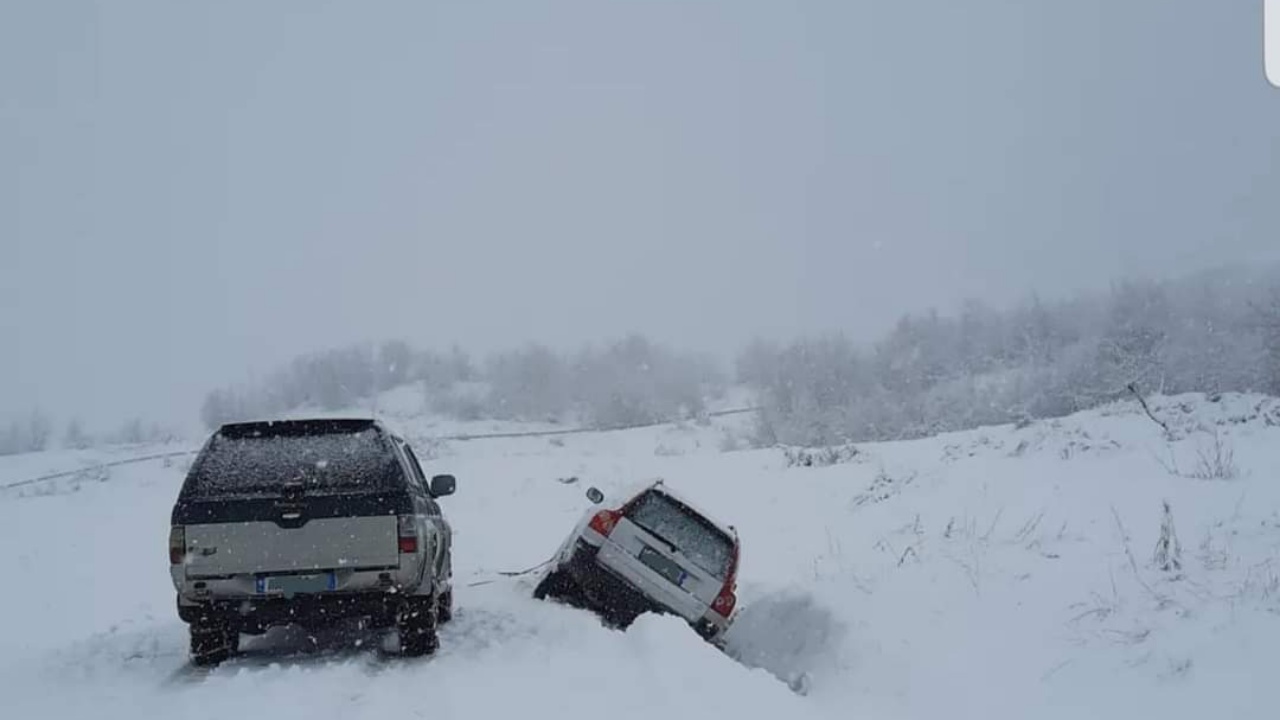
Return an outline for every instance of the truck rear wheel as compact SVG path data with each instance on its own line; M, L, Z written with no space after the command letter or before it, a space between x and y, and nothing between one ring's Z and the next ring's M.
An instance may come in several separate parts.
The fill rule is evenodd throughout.
M437 624L443 624L449 622L453 617L453 601L452 588L441 595L438 602L437 613Z
M433 654L438 648L439 644L437 631L438 607L437 597L433 595L425 598L411 598L406 600L401 608L397 623L400 637L401 653L409 657L416 657Z
M201 620L190 625L190 653L193 664L200 666L210 666L220 664L239 651L240 632L225 623L215 621Z

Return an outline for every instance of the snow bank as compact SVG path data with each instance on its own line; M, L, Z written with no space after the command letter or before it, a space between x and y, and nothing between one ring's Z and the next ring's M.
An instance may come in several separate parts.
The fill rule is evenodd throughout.
M831 609L824 607L808 592L797 588L772 592L758 597L747 596L747 601L726 638L726 653L745 666L764 669L784 682L795 691L808 695L817 677L823 683L839 676L838 671L846 668L844 658L847 627Z

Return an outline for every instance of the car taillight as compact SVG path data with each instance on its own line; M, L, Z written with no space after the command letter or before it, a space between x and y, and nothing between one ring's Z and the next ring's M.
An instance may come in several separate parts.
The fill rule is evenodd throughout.
M609 535L615 527L621 515L619 512L610 510L602 510L594 515L589 523L589 527L593 530L605 536Z
M185 530L184 526L172 526L169 538L169 556L171 565L178 565L183 563L186 555Z
M410 515L402 515L398 517L398 544L399 552L403 554L413 554L417 552L418 548L418 539L414 516Z
M715 612L726 619L730 618L736 606L736 595L734 591L736 586L736 578L740 557L740 546L735 536L733 549L724 583L720 592L713 602L712 607Z
M736 605L736 596L730 586L726 585L721 591L712 604L712 608L722 617L729 618L733 611Z

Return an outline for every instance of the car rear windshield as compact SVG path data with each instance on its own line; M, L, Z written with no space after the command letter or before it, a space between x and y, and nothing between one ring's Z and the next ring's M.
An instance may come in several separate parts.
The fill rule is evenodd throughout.
M733 552L733 540L708 520L683 504L661 492L649 491L635 502L627 511L627 519L659 538L674 545L676 549L699 567L721 580L725 579L728 574Z
M362 429L357 431L316 434L220 433L214 436L193 467L185 489L188 497L206 497L245 494L278 494L286 485L301 484L304 492L321 493L395 489L402 477L402 470L386 439L376 429Z

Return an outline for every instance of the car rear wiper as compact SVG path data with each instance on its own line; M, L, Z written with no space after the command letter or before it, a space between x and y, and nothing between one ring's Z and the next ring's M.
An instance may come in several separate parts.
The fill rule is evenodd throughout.
M669 547L672 552L679 552L679 549L676 544L648 526L640 523L634 523L638 526Z

